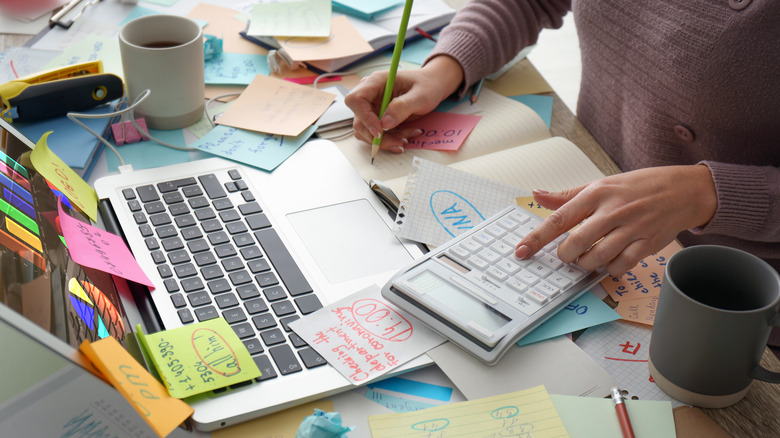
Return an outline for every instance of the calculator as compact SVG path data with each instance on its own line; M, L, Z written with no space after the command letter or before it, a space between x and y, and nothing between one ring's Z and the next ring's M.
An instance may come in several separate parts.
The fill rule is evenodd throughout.
M563 263L557 256L557 246L567 235L561 235L528 260L518 259L514 254L515 247L522 238L542 222L542 218L518 206L513 206L505 209L428 253L394 275L382 288L382 297L411 314L440 334L487 364L494 365L510 347L520 339L574 300L607 275L604 267L588 273L574 264Z

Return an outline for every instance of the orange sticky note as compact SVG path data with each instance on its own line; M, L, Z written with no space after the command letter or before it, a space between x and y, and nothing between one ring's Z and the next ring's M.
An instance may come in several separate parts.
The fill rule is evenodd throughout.
M193 409L184 402L169 395L165 387L160 383L119 344L117 340L112 337L107 337L95 342L84 341L79 348L92 362L109 382L127 399L139 414L160 437L165 437L193 413Z
M624 275L618 278L608 276L600 283L615 302L658 296L660 289L666 263L671 256L682 248L678 242L674 241L658 252L646 257Z
M648 325L653 325L659 297L656 296L637 299L625 300L621 300L615 310L624 320L640 323Z

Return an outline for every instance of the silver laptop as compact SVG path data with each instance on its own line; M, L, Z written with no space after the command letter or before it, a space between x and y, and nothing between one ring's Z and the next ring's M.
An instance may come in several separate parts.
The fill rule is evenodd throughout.
M271 173L219 158L101 177L95 183L105 227L124 237L139 263L156 287L153 291L134 288L133 299L119 293L125 332L140 322L148 333L224 316L244 342L263 373L258 379L186 400L196 410L192 417L197 429L210 431L352 388L348 382L288 328L289 323L368 286L384 284L394 273L424 253L415 243L399 241L391 232L393 218L332 141L312 140ZM426 355L404 366L405 370L430 364ZM75 347L78 342L67 338L73 333L59 333L62 341Z

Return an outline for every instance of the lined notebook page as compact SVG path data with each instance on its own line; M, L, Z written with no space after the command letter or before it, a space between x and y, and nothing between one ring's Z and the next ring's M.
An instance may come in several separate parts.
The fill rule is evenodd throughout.
M542 189L550 191L556 191L581 185L604 176L603 174L578 147L563 137L553 137L533 143L515 147L490 154L451 164L450 167L523 189ZM384 182L397 194L402 193L406 184L407 175Z
M379 151L372 166L371 161L371 147L352 137L335 142L366 182L372 179L386 181L400 177L404 178L410 172L412 161L415 155L437 163L450 164L520 145L550 138L550 134L542 118L527 106L483 87L478 104L482 111L476 114L484 116L458 151L453 153L431 150L414 150L399 154L383 151Z

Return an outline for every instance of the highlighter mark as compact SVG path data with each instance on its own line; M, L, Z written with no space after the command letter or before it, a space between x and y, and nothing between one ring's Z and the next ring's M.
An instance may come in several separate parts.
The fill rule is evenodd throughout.
M7 217L6 218L6 228L9 232L22 241L27 244L31 247L39 252L42 252L42 245L40 239L32 233L18 224L14 221ZM38 229L36 225L35 230L37 234Z

